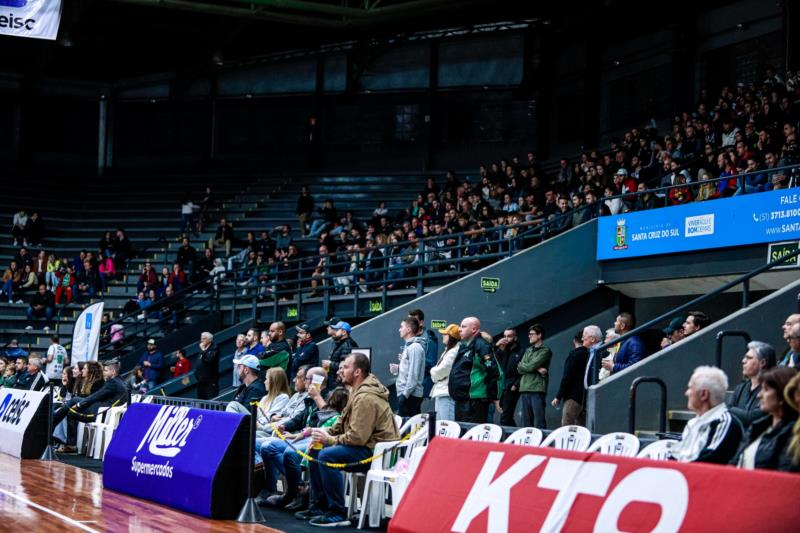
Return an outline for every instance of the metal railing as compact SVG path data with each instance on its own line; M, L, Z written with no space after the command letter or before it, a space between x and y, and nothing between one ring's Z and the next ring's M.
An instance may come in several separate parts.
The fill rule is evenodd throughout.
M223 402L208 400L204 400L189 398L162 396L152 394L147 397L152 398L151 403L161 405L167 405L219 411L225 411L228 402Z
M756 276L781 265L800 255L799 249L779 259L766 264L727 283L711 291L654 318L613 340L609 342L605 342L591 348L584 376L584 387L588 389L591 385L596 384L597 375L596 366L597 354L607 350L614 345L621 344L632 337L640 334L658 324L666 322L678 314L689 310L706 301L727 291L736 286L747 282ZM742 308L747 307L743 304Z
M724 338L729 337L742 337L748 345L752 340L752 339L749 333L745 331L729 330L724 330L717 333L716 339L715 362L717 368L722 368L722 350Z
M645 376L634 379L629 390L629 406L628 410L629 426L629 433L635 434L636 408L636 400L638 387L643 383L654 383L658 385L660 389L660 419L659 426L661 434L666 432L667 424L667 388L665 383L661 378L650 376Z

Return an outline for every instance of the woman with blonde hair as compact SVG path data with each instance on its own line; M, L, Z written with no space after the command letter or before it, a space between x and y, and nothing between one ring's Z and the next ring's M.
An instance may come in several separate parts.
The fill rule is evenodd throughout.
M290 393L286 372L280 367L272 367L267 372L265 382L267 393L259 402L259 425L258 429L265 430L268 420L283 409L289 401ZM262 418L265 418L262 425Z

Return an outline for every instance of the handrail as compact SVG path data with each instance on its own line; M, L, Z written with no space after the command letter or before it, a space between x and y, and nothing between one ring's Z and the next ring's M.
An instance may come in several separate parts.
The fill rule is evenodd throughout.
M665 382L660 378L652 376L644 376L635 378L629 389L629 407L628 411L629 423L629 433L635 434L636 398L638 386L643 383L655 383L659 386L661 391L660 400L660 421L659 428L662 433L666 431L667 419L667 388Z
M711 291L654 318L628 332L608 343L602 343L590 349L590 355L584 377L584 387L588 389L590 385L589 380L590 369L597 353L617 344L621 344L628 339L645 331L655 325L662 322L679 313L694 307L701 303L757 276L764 272L782 264L800 255L799 249L779 259L761 266Z
M749 333L745 331L735 330L725 330L723 331L719 331L716 336L716 344L715 359L717 368L721 368L722 356L722 351L723 341L725 337L741 337L745 339L746 343L750 343L752 339Z

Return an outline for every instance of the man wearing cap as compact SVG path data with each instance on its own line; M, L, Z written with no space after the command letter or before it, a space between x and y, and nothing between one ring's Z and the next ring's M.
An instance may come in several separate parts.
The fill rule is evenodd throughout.
M209 332L202 332L199 346L199 363L195 368L195 376L198 382L198 399L210 399L218 396L219 366L219 348L213 341L213 335Z
M678 342L685 337L683 330L684 319L680 317L677 317L672 319L667 327L662 330L665 336L662 340L661 345L662 349Z
M263 381L259 379L259 374L260 366L258 358L253 355L245 355L238 359L233 360L234 365L238 365L241 384L236 391L233 399L228 405L225 410L250 414L250 404L254 402L259 402L266 394L266 389Z
M158 350L154 339L148 339L146 351L140 358L138 364L143 369L143 376L145 380L147 389L149 391L153 390L161 379L161 372L163 365L163 354Z
M328 372L329 376L336 376L340 365L346 356L352 352L352 349L358 346L356 342L350 337L351 327L348 322L340 321L329 326L333 333L333 344L329 358L322 361L322 367ZM328 383L328 388L331 389L337 385L337 379L329 378Z
M296 336L296 349L291 362L291 370L290 375L296 375L301 366L307 366L315 367L319 366L319 350L311 335L311 328L306 322L296 326L297 335Z
M431 368L430 373L433 382L433 386L430 392L430 397L435 401L435 408L438 420L455 420L455 402L449 394L448 385L450 373L459 349L460 333L458 324L450 324L446 328L437 330L443 335L442 341L446 348L435 365Z

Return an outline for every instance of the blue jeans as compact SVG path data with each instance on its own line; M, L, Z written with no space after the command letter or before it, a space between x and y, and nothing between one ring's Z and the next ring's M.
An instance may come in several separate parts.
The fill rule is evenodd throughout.
M537 392L524 392L520 394L519 402L522 408L522 427L535 427L541 429L546 429L545 412L545 393Z
M435 408L437 420L447 420L451 421L455 420L455 402L451 397L446 395L437 397L434 399L435 403Z
M347 511L345 500L343 471L339 469L334 469L323 466L316 462L310 462L311 490L311 499L317 502L318 506L345 517ZM337 463L348 463L360 461L371 456L372 450L366 447L361 447L341 445L336 445L319 450L312 450L310 455L324 462ZM347 471L365 472L371 467L367 464L348 469Z
M309 234L312 237L318 237L324 231L327 226L327 221L324 219L316 219L311 221L312 222Z

